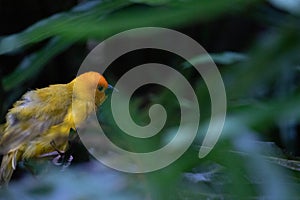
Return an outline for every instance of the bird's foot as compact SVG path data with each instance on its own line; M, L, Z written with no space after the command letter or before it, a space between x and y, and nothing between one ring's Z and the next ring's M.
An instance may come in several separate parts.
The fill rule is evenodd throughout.
M71 155L65 156L67 155L60 156L62 155L57 155L52 161L53 164L57 166L62 166L62 171L63 171L68 167L69 167L73 159L73 156Z
M73 156L70 154L65 152L58 149L54 141L51 141L50 143L51 145L55 150L57 156L54 159L53 157L52 163L57 166L62 166L62 170L65 170L71 163L73 159Z

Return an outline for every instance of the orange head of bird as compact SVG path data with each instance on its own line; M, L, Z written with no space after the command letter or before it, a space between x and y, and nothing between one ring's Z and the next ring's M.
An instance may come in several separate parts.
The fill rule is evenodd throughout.
M96 106L98 106L102 104L106 98L105 90L110 89L114 87L110 86L106 80L100 73L96 72L86 72L74 79L75 83L74 82L73 95L74 97L85 101L95 101Z

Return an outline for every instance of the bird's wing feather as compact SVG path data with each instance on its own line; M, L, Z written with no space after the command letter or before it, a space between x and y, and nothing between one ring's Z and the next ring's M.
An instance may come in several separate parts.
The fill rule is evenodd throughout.
M51 126L62 123L66 115L71 104L72 96L72 90L70 91L68 90L67 85L55 85L42 89L30 91L23 95L21 99L15 103L13 107L8 113L6 118L7 120L4 134L0 141L0 153L3 154L16 148L20 145L27 142L32 139L39 135L43 134L49 130Z

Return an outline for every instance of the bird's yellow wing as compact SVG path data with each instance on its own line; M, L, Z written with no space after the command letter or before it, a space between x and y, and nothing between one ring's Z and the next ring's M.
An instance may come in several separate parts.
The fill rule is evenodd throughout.
M10 151L18 147L18 146L31 140L37 136L46 132L53 126L62 123L68 111L71 104L72 96L72 88L68 88L68 85L52 85L52 86L45 88L28 92L22 96L21 100L17 101L7 114L6 119L7 121L5 125L4 133L0 141L0 153L5 154Z

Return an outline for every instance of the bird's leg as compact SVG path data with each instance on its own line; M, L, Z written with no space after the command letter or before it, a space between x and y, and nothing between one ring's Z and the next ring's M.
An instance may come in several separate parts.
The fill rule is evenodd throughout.
M45 153L38 156L39 158L43 158L52 157L59 155L60 154L56 151L52 151L54 152Z
M58 149L56 144L54 140L53 139L50 143L50 144L57 153L58 155L54 158L53 158L52 162L54 165L58 165L58 166L63 164L65 155L65 152L62 151Z
M65 152L62 151L58 149L56 144L54 140L53 139L50 143L50 144L54 149L60 156L64 156Z

